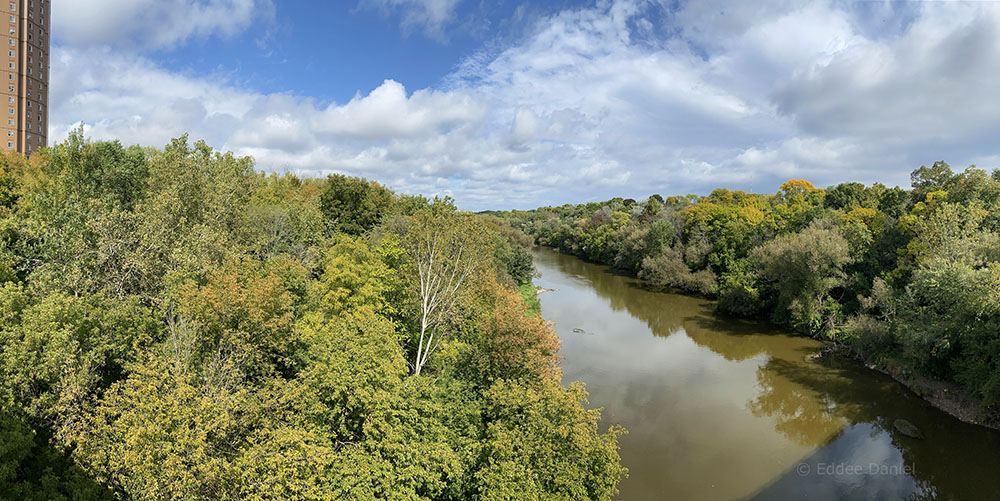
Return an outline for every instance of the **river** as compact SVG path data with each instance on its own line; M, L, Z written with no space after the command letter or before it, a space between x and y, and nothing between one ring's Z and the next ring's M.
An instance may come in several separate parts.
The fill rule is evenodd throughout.
M534 252L538 286L557 290L539 295L543 317L552 322L562 342L564 381L585 381L591 407L603 407L602 427L616 422L630 431L620 439L622 461L631 473L620 485L621 500L672 499L996 499L1000 494L1000 432L962 422L933 407L900 384L845 357L807 358L823 344L765 323L718 316L709 300L645 290L638 280L545 248ZM907 438L892 427L896 419L906 419L919 427L925 439Z

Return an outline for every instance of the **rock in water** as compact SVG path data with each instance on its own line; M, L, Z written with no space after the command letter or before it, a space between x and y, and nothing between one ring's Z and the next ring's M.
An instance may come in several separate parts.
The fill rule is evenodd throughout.
M922 439L924 438L922 432L912 423L904 419L896 419L893 423L894 427L902 434L913 438Z
M574 328L573 331L575 333L584 333L586 332L582 329L578 328Z

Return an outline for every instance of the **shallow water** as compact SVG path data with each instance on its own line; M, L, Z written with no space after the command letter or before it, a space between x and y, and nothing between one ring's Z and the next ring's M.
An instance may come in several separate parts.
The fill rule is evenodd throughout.
M564 381L579 380L586 382L591 407L603 407L602 425L623 424L630 432L620 440L622 460L631 473L620 485L621 499L898 499L902 498L995 499L1000 495L1000 432L966 424L934 408L890 378L842 357L807 361L823 344L768 324L716 315L712 301L645 290L637 280L613 273L609 269L546 249L535 250L538 286L557 290L539 295L543 317L552 322L562 342ZM914 423L926 437L922 440L904 436L892 427L897 418Z

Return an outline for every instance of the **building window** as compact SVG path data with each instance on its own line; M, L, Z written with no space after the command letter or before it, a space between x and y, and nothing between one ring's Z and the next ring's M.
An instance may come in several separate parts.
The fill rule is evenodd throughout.
M9 57L15 57L15 53L12 49L10 52L9 50Z
M14 137L14 131L8 131L8 137Z
M12 142L8 142L8 148L13 148L13 144Z
M15 125L15 123L14 119L9 119L8 121L8 125L11 126Z
M16 19L15 16L10 16L9 18L11 23L16 23Z
M10 96L9 99L9 103L15 103L15 98L12 96Z
M15 67L15 63L11 62L9 62L9 67L10 69L14 69Z
M14 108L9 108L9 114L13 115L14 113Z
M10 80L14 80L15 78L14 74L9 74L9 78Z

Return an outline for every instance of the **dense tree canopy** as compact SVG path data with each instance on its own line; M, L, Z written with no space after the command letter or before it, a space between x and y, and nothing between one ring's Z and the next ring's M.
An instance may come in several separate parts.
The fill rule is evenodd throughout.
M179 138L162 150L86 141L80 134L27 160L11 153L0 159L0 499L610 499L624 471L619 461L616 426L603 433L580 385L562 386L557 360L558 340L544 320L529 317L517 288L533 276L528 237L502 219L461 213L450 201L398 196L374 182L341 176L315 180L255 172L252 161ZM424 316L420 280L449 287L448 301Z

